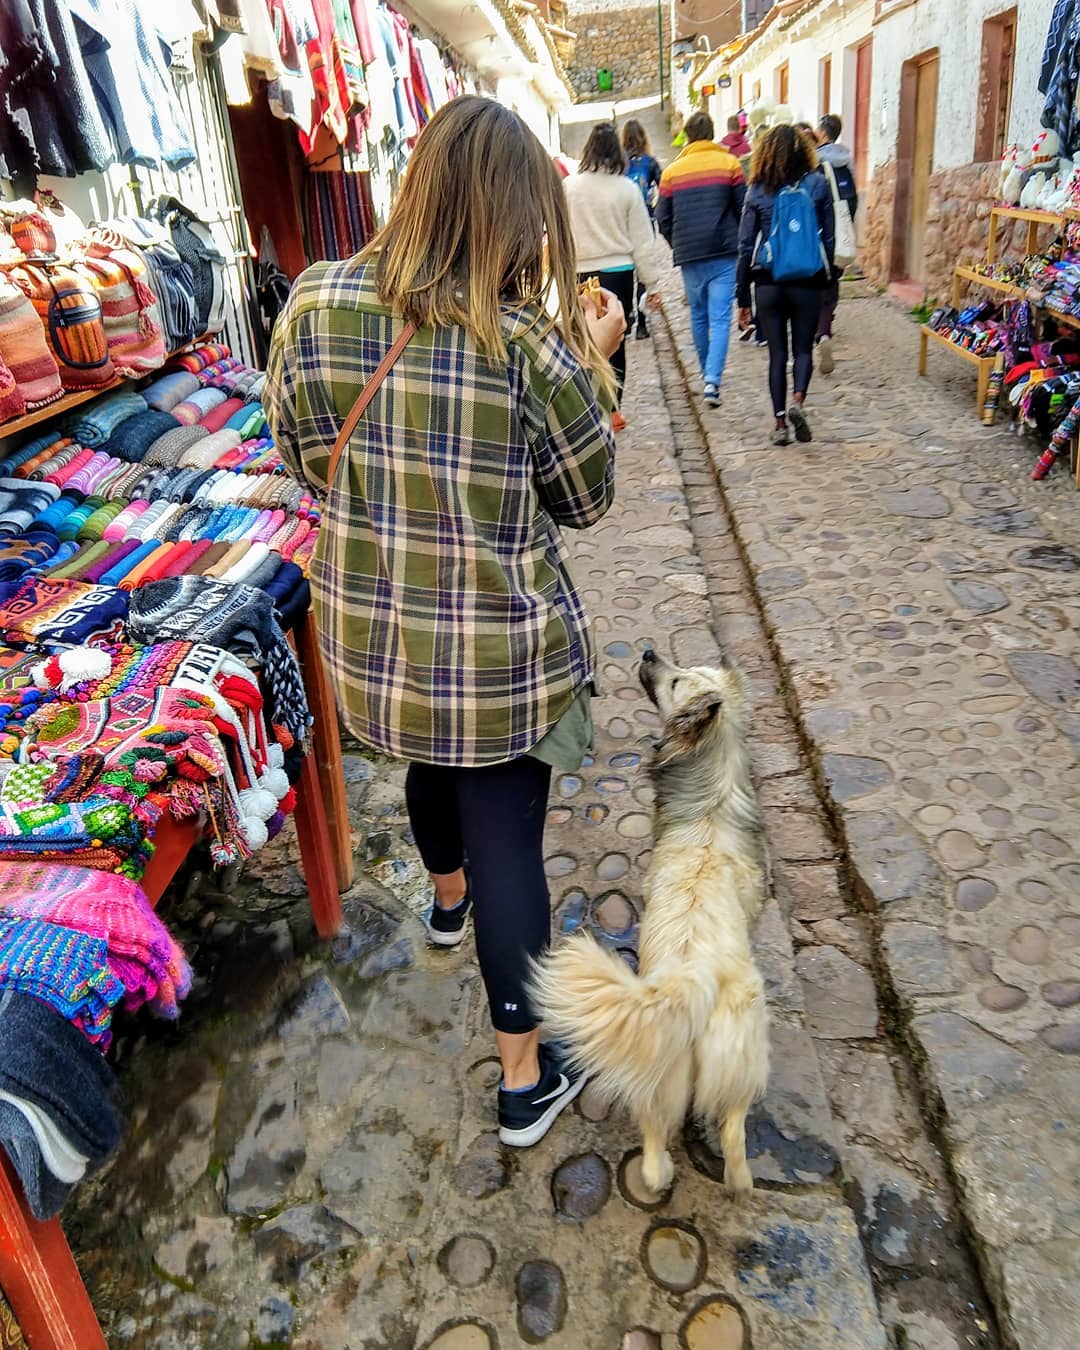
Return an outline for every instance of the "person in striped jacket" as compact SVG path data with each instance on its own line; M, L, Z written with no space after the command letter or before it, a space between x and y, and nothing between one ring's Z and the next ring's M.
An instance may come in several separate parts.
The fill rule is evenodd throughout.
M735 286L739 224L746 190L740 162L728 149L714 141L714 124L707 112L694 112L685 125L688 144L662 175L656 217L660 232L672 248L675 265L681 268L687 300L690 307L693 337L701 366L705 403L710 407L720 407L722 380L728 351Z

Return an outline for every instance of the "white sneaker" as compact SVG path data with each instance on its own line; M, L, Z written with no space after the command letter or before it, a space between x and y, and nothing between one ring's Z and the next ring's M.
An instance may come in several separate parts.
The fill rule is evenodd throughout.
M823 336L819 341L818 347L819 357L818 365L822 374L827 375L833 373L835 366L831 337Z

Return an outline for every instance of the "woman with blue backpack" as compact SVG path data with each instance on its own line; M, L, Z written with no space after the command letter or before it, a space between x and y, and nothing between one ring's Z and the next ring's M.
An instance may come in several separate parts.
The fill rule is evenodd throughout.
M832 274L835 237L833 205L829 184L817 170L817 154L811 141L793 126L783 125L773 127L755 147L748 190L740 223L737 289L740 328L746 329L751 321L751 282L753 286L757 321L769 347L769 385L775 419L772 441L776 445L790 445L790 430L802 444L813 438L803 406L813 369L813 348L824 291ZM787 398L787 372L789 349L793 359L793 395L789 406Z

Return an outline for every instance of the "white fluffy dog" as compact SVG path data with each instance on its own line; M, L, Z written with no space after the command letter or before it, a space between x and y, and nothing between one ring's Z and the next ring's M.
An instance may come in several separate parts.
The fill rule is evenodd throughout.
M639 670L642 684L664 719L664 730L649 768L655 791L655 846L646 880L638 975L589 936L580 933L552 951L534 969L532 994L546 1032L561 1040L573 1060L593 1075L599 1091L629 1107L643 1134L643 1180L656 1193L667 1189L675 1171L667 1146L692 1102L698 1115L720 1122L726 1186L737 1198L750 1193L753 1182L746 1156L745 1121L749 1108L765 1091L768 1075L768 1029L764 985L751 954L751 931L765 895L762 826L750 779L747 744L749 709L745 678L735 668L678 669L648 651Z

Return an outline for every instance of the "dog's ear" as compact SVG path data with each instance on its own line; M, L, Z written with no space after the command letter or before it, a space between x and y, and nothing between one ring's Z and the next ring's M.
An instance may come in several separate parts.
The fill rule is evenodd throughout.
M716 694L708 693L703 695L687 707L672 715L665 725L663 735L656 747L656 764L661 767L689 754L696 749L710 729L714 726L722 701Z

